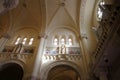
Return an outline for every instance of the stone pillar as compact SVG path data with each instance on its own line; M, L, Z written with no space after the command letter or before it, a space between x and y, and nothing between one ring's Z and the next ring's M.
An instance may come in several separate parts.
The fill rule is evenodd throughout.
M88 66L87 68L88 64L87 56L86 53L87 55L83 41L85 39L86 41L87 37L84 33L84 35L81 35L78 37L79 39L80 48L81 52L82 58L81 58L83 66L82 64L82 66L84 73L84 77L83 75L84 79L85 80L87 79L89 74L88 70Z
M30 80L36 80L40 78L37 76L41 76L37 74L39 74L39 73L42 61L42 56L44 51L45 41L47 37L46 34L41 34L40 37L40 41L38 50L35 63L34 66L33 74L32 75L32 79Z
M4 34L0 39L0 53L2 51L6 43L10 38L10 35L8 34Z

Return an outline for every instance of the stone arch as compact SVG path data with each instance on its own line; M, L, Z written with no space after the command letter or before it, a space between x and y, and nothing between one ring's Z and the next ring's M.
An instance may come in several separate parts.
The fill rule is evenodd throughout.
M84 75L82 69L78 68L78 65L74 63L67 61L58 61L48 64L46 68L44 69L46 70L41 70L42 74L41 72L41 76L42 76L40 80L47 80L48 75L50 70L55 67L58 66L63 65L68 66L74 69L79 75L81 79L82 80L84 80Z
M0 64L0 66L1 66L8 63L15 63L19 65L24 69L25 63L24 62L20 60L16 60L13 59L11 60L2 61Z
M12 60L8 61L5 61L1 63L0 68L0 79L5 80L9 80L7 79L14 80L22 80L24 73L24 65L21 61L17 61Z
M78 79L79 78L80 79L80 75L78 74L78 71L76 71L75 69L68 65L64 65L63 63L62 65L58 65L54 67L49 72L47 77L47 80L55 80L58 79L58 80L73 80L75 78ZM74 75L74 78L73 78ZM72 74L71 73L72 73ZM55 75L56 74L56 75ZM71 74L71 75L70 74Z

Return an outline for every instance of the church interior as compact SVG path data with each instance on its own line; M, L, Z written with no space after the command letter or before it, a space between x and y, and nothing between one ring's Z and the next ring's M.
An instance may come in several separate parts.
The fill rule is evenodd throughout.
M120 0L0 0L0 80L120 80L120 23Z

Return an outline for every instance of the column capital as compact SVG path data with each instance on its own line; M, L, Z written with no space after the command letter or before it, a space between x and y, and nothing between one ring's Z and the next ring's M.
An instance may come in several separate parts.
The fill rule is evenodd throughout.
M81 33L79 36L80 39L88 39L88 37L86 33Z
M45 38L45 39L49 36L45 33L41 33L38 37L39 38Z

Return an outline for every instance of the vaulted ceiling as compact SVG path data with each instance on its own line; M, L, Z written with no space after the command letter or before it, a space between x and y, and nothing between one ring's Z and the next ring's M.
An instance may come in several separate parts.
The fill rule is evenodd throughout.
M12 30L12 32L16 31L20 29L27 28L33 28L39 32L43 30L43 32L46 28L46 26L48 30L57 26L67 26L68 28L78 30L79 26L78 27L79 22L78 19L80 8L81 0L19 0L19 4L14 9L10 10L7 12L1 15L0 16L0 27L4 27L7 26L6 29Z
M30 27L35 29L39 31L40 31L41 23L42 20L41 15L41 4L40 0L33 0L35 1L31 0L20 0L19 4L16 9L13 9L10 13L12 17L12 23L11 21L12 25L12 28L17 27L18 29L21 28Z
M50 29L51 30L52 30L56 28L67 28L72 30L79 31L79 26L78 22L79 24L78 18L79 20L78 16L81 14L79 14L80 6L80 2L82 1L78 0L46 0L46 25L48 33Z
M65 26L77 27L77 21L78 13L78 9L80 6L80 2L79 4L80 0L46 0L46 6L47 16L46 14L47 18L47 25L50 26L67 25Z
M6 23L8 25L6 26L10 29L8 30L12 30L13 32L23 28L29 27L27 28L33 28L39 31L40 31L42 23L42 19L41 15L42 17L41 13L42 15L41 10L41 2L43 1L39 0L33 0L35 1L31 0L19 0L19 3L16 8L13 9L8 11L1 15L0 16L0 21L1 19L0 24L1 27L5 27Z

